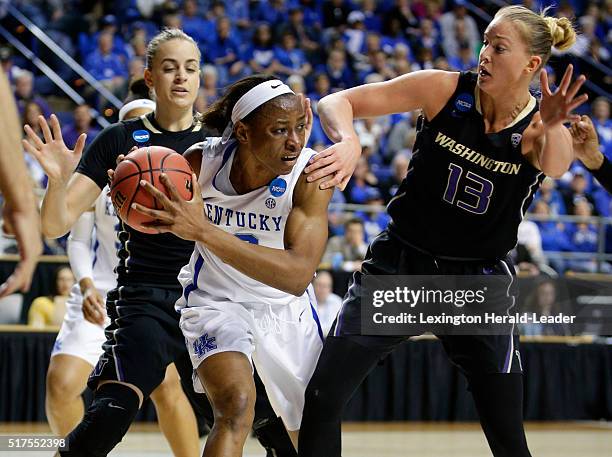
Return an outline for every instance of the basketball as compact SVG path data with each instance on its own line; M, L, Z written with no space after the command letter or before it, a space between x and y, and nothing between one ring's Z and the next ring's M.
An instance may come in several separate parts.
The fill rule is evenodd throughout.
M159 146L151 146L138 149L128 154L115 170L110 192L112 201L118 216L131 227L144 233L156 233L154 230L142 227L141 224L154 221L154 219L135 210L131 207L134 202L149 208L162 209L161 204L138 184L142 180L146 180L169 197L165 187L160 180L160 174L165 173L174 184L182 197L187 200L192 199L192 169L185 158L171 149Z

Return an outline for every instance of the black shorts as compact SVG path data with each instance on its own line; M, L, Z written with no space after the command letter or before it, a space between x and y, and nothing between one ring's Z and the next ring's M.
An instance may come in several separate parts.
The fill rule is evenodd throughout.
M105 330L106 341L103 345L103 353L89 378L88 385L94 391L101 380L114 380L133 384L141 390L146 399L151 393L164 379L167 366L175 361L180 373L185 361L189 361L184 339L179 326L180 315L174 310L174 305L181 292L180 288L158 288L143 286L121 286L107 293L107 313L112 322ZM189 373L188 382L192 379ZM181 373L182 378L186 373Z
M407 243L388 230L384 230L370 245L360 272L355 272L337 319L328 336L347 338L380 353L382 358L410 336L370 336L361 334L361 285L363 277L369 275L498 275L504 275L503 280L508 282L509 290L514 278L514 269L510 260L454 259L437 257ZM437 334L450 358L467 376L481 374L522 372L519 348L518 335L514 326L509 328L507 334L495 335L459 335ZM492 306L508 309L514 304L513 295L505 295L501 303L496 303ZM435 333L435 329L430 330Z

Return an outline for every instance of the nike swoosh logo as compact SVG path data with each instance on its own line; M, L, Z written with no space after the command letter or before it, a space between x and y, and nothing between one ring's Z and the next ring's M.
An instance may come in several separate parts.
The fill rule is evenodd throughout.
M283 84L279 84L275 86L271 86L272 89L275 89L281 86Z
M116 405L115 406L112 402L108 404L109 407L119 409L125 410L126 409L120 406Z

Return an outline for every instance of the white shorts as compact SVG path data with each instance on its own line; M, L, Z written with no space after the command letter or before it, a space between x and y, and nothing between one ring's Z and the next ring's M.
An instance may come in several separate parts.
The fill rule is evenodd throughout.
M180 326L185 337L187 346L194 369L194 389L198 392L205 392L195 371L206 358L220 352L236 351L245 354L256 368L261 378L273 409L282 418L287 429L291 431L300 429L304 402L305 390L317 363L323 344L323 336L318 319L314 294L310 292L286 305L273 307L265 304L238 304L213 298L195 289L188 296L188 307L181 309Z
M70 297L67 302L67 312L65 316L59 332L56 338L51 357L61 354L74 356L82 359L94 367L102 353L102 345L106 340L104 332L105 325L99 325L93 324L85 319L82 312L82 298L77 284L72 292ZM106 295L101 291L104 300L106 300ZM105 324L109 324L108 319Z

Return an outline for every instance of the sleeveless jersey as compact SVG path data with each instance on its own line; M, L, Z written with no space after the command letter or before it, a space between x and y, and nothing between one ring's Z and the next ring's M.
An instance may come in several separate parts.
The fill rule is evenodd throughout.
M467 72L460 75L457 88L442 110L430 121L423 121L419 129L407 175L387 207L392 220L390 231L407 242L436 256L472 259L495 259L504 257L516 244L518 227L544 175L529 163L521 152L522 134L539 108L533 96L527 106L508 127L497 133L485 134L483 117L480 111L476 74Z
M206 215L211 222L221 229L247 242L277 249L284 249L284 234L286 222L293 205L293 194L295 186L310 157L316 153L310 149L303 149L290 173L276 178L268 185L241 195L235 194L229 182L229 174L238 142L231 141L223 145L220 138L209 138L204 142L193 146L203 150L202 163L199 179ZM266 285L244 274L225 263L201 244L197 243L189 266L181 272L181 282L186 273L190 274L189 285L185 286L185 296L191 290L197 289L211 296L237 303L285 305L295 300L295 296Z
M116 168L116 157L121 154L127 154L133 146L142 147L154 145L168 147L181 155L191 146L203 140L207 135L200 122L196 122L186 130L175 132L164 130L156 123L154 113L139 118L120 122L105 128L86 149L79 165L76 171L89 177L102 188L108 183L107 170ZM179 271L188 261L193 249L194 243L180 238L170 233L160 234L145 234L134 229L120 221L120 228L118 234L119 245L117 271L119 285L162 287L180 288L177 278Z

